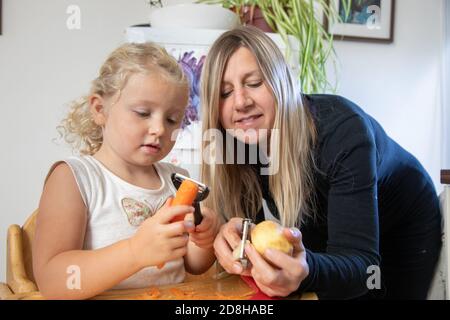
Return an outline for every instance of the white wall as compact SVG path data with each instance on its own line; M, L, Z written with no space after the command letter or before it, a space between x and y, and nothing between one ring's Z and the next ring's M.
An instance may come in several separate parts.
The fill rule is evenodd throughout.
M440 170L443 164L442 115L442 86L443 20L443 8L444 0L396 0L394 42L389 44L343 41L335 41L335 47L340 63L340 76L338 93L354 101L381 123L388 134L418 158L432 177L438 191L442 190L440 183Z
M85 93L107 54L123 41L125 28L134 24L147 22L148 8L144 0L131 1L123 0L45 0L41 1L27 0L3 0L3 26L0 41L0 144L2 152L0 158L0 245L0 282L5 280L6 238L7 227L11 224L22 224L28 215L37 207L44 178L51 163L70 154L69 148L51 142L58 136L55 128L65 112L65 104ZM81 8L81 29L69 31L66 26L66 21L69 16L66 12L67 7L73 4Z
M0 204L0 282L5 280L6 231L10 224L22 224L28 215L37 207L44 177L52 162L68 155L70 150L51 141L58 136L55 128L65 111L64 104L86 92L100 65L108 53L123 41L123 30L130 25L147 22L148 9L144 1L106 0L3 0L3 33L0 37L0 141L3 150L0 159ZM336 49L341 61L340 88L339 93L355 101L376 118L394 138L419 158L428 170L437 184L441 158L440 116L440 54L442 50L442 0L398 0L397 4L394 43L390 45L346 42L336 42ZM66 27L66 8L72 4L79 5L81 12L81 30L70 31ZM172 2L190 2L177 0Z

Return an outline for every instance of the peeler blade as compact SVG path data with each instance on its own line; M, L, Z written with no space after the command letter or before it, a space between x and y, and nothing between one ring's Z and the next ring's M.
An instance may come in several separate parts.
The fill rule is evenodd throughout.
M248 239L249 232L252 221L251 219L245 218L242 222L242 236L240 246L239 256L240 264L241 262L243 268L246 269L248 266L248 259L245 253L245 246Z

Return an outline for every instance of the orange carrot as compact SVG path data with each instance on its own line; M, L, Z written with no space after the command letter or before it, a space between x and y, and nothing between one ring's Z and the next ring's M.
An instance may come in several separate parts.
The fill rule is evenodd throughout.
M174 199L173 200L171 205L173 206L178 205L192 205L197 195L198 191L198 185L195 183L189 180L184 180L178 189ZM179 215L172 220L172 222L185 220L184 219L184 215Z
M192 205L197 195L198 191L198 185L190 180L184 180L181 184L176 193L175 197L172 202L170 206L179 205ZM182 221L184 220L185 215L180 215L173 218L171 222ZM164 263L157 265L157 269L162 269L166 263Z
M198 186L195 182L188 180L184 180L181 184L177 191L176 195L171 205L173 206L176 205L192 205L197 195L198 191Z

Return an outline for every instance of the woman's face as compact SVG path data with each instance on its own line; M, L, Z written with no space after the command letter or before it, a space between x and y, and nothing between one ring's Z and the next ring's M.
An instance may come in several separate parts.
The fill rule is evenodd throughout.
M226 65L224 75L221 83L220 100L219 104L220 110L220 123L224 129L232 129L228 132L244 143L253 144L257 143L263 139L268 139L270 135L270 131L273 127L275 116L275 100L272 93L263 77L263 75L253 54L249 49L242 47L235 51L229 59Z

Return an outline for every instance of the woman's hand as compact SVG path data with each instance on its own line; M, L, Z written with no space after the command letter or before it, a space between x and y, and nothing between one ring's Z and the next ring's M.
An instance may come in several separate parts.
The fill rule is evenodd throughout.
M183 257L187 251L187 243L190 237L186 234L187 228L184 221L171 222L176 216L181 215L190 214L194 212L194 207L181 205L171 207L172 198L169 198L161 209L157 211L154 216L146 219L140 226L134 236L129 239L131 249L136 262L139 267L155 266L162 265L163 263Z
M202 222L198 225L194 227L193 219L193 215L188 215L185 220L188 227L187 230L190 235L190 240L196 245L201 248L206 249L212 248L216 236L219 230L220 226L220 220L218 215L212 210L206 207L202 207L201 209L203 217Z
M309 273L309 268L306 259L306 252L302 242L302 236L300 231L296 228L284 228L283 233L293 245L293 255L291 256L278 250L268 249L262 257L251 244L246 244L245 251L252 264L250 273L258 286L267 296L277 296L284 297L297 290L301 283Z
M242 218L232 218L220 228L220 230L214 242L214 247L216 258L227 273L233 274L250 275L250 266L244 269L240 262L235 260L233 256L233 250L238 247L241 241L242 227Z

